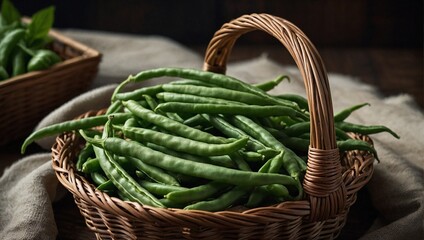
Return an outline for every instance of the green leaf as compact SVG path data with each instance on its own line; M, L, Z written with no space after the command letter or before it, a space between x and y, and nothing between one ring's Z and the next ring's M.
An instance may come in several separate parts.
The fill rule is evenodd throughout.
M4 25L8 25L16 21L20 21L21 17L21 15L17 9L15 7L10 1L11 0L3 0L1 8L1 24Z
M54 21L54 13L55 9L54 6L50 6L37 12L32 16L32 20L30 24L28 26L28 37L29 45L30 45L35 41L40 39L44 39L48 34L48 33L52 26Z

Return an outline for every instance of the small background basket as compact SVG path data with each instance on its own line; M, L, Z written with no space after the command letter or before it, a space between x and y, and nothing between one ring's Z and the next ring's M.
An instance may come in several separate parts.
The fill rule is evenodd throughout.
M139 238L150 239L332 239L338 236L345 223L350 206L355 202L357 193L372 177L374 156L362 151L339 152L336 147L331 99L326 72L319 55L314 47L302 32L286 20L266 14L253 14L242 16L224 25L216 32L207 49L204 69L224 73L227 59L237 38L243 34L255 30L262 30L277 38L289 51L295 60L304 79L309 103L311 118L311 142L308 158L308 166L303 185L306 195L304 199L299 201L288 201L280 204L252 209L238 208L219 212L191 211L176 209L161 209L130 202L125 202L99 191L75 170L75 160L83 142L78 136L72 133L66 133L58 137L52 149L52 165L60 182L73 194L75 201L86 221L87 226L95 232L97 239L135 239ZM371 142L369 137L352 133L350 137ZM99 114L103 112L87 112L83 117Z
M53 38L51 49L60 55L63 61L46 70L27 73L6 80L0 81L0 133L3 137L0 140L0 145L3 145L26 136L30 133L38 122L47 114L73 97L81 93L89 87L97 73L101 55L99 52L61 34L55 30L51 30L48 35Z

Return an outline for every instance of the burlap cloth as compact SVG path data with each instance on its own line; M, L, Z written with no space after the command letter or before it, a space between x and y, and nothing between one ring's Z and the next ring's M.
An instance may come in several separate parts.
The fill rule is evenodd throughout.
M388 126L402 137L398 140L385 133L372 136L382 163L375 164L375 172L366 189L369 193L372 205L377 211L377 218L362 239L423 239L424 195L423 167L424 163L424 117L409 95L402 95L384 98L371 86L362 83L352 77L329 73L332 97L335 111L356 104L366 102L370 103L372 107L367 107L352 115L348 121L366 124L380 124ZM115 84L123 80L130 74L134 74L145 69L167 66L201 68L203 58L181 45L166 38L155 36L147 37L68 30L65 34L99 50L104 54L99 73L90 90L65 104L44 118L39 124L37 128L72 118L91 109L97 109L107 106L110 96ZM62 197L65 191L58 182L51 167L50 154L37 154L21 159L5 170L0 179L0 239L56 239L57 234L52 203ZM229 64L227 74L231 75L250 82L259 82L271 79L280 74L290 74L292 82L282 84L272 92L291 92L305 95L303 80L299 76L297 69L291 66L281 66L263 56L241 62ZM47 138L36 143L48 150L52 146L53 138ZM156 79L154 83L168 79Z

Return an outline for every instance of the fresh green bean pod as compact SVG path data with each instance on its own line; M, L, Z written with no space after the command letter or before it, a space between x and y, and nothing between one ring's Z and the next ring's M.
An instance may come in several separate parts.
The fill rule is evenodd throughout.
M146 143L146 146L154 150L159 151L165 154L173 156L191 161L203 163L207 163L219 166L221 166L229 168L235 168L235 166L232 159L227 155L216 156L212 156L206 157L194 155L182 152L178 152L162 146L152 143Z
M334 121L337 122L341 122L345 120L347 118L355 111L365 106L370 106L370 104L368 103L362 103L364 104L359 104L343 110L334 115Z
M188 94L169 92L163 92L156 94L157 98L161 99L166 102L174 102L195 103L199 103L220 104L234 104L238 105L243 104L245 104L240 102L236 101L229 100L211 97Z
M82 166L82 172L85 173L89 174L95 172L99 172L101 169L99 161L97 158L89 158L87 161L86 160Z
M262 97L268 100L270 103L275 104L291 107L297 110L300 110L297 104L287 100L281 99L271 96L263 91L251 85L232 77L222 74L215 73L206 71L202 71L193 69L175 68L159 68L143 71L134 76L131 75L116 88L112 97L112 101L116 100L116 96L128 83L135 82L139 82L154 78L161 77L176 77L188 79L201 81L209 84L213 84L217 86L229 89L245 92L251 93Z
M10 55L19 41L23 38L25 34L25 30L20 28L16 29L14 29L9 32L7 32L5 36L0 40L0 66L1 66L5 69L6 69L10 60Z
M169 92L192 95L196 96L209 97L217 99L223 99L247 104L266 105L270 105L269 101L257 95L250 93L243 92L220 87L209 87L189 85L164 84L163 87L164 91Z
M258 117L279 116L285 115L295 117L303 117L304 115L288 107L277 105L269 105L265 106L257 105L239 105L217 104L212 104L202 103L196 104L177 102L165 102L167 103L162 103L157 106L156 110L161 110L166 112L189 113L200 114L204 113L209 114L239 115L252 116Z
M136 180L132 178L130 174L122 168L120 164L115 161L111 153L104 149L99 146L92 145L96 156L99 160L101 168L106 175L123 195L130 200L137 202L143 205L147 205L155 207L164 207L164 205L154 196L145 189L138 184ZM110 128L111 121L108 120L104 126L102 137L108 139L108 137L112 131L111 126ZM83 130L80 130L81 135L85 138L87 138ZM95 138L91 138L94 140L99 140L101 139Z
M155 86L150 86L144 87L128 92L123 92L115 95L116 100L126 101L128 100L132 100L136 101L144 99L144 95L147 95L154 96L160 92L163 92L162 85L153 85Z
M26 53L22 50L20 48L16 48L14 52L13 51L12 62L12 76L17 76L23 74L27 72L26 65Z
M281 75L276 78L272 80L262 83L252 85L266 92L270 91L280 84L284 79L288 79L286 80L290 81L290 78L286 75Z
M385 126L379 125L375 125L367 126L346 122L336 122L335 125L336 127L341 129L346 132L352 132L367 135L379 133L383 132L387 132L389 133L396 138L400 138L396 133L387 127Z
M168 148L173 150L201 156L213 156L226 155L237 151L245 146L248 140L247 137L232 140L231 142L219 144L206 143L193 140L169 134L156 131L150 129L129 127L122 127L116 126L116 128L122 131L126 137L134 140L140 142L151 142Z
M147 164L141 160L133 157L126 157L127 160L136 168L141 171L154 181L159 183L174 186L180 186L179 182L172 176L168 174L163 170L160 168Z
M276 183L286 185L296 185L296 180L289 176L278 174L260 173L244 171L217 166L209 164L194 162L161 153L146 147L135 141L128 141L118 138L113 138L95 139L85 136L84 132L80 130L80 133L86 140L94 145L99 146L105 149L105 151L120 155L142 159L146 163L161 168L165 170L188 175L235 185L252 186L266 185Z
M295 94L287 93L285 94L280 94L276 96L277 98L287 100L285 101L290 101L296 103L300 108L301 109L308 111L309 111L308 100L302 96Z
M76 168L78 171L82 171L83 164L89 159L89 157L93 156L94 154L93 148L91 144L87 143L85 145L78 155L77 163L76 164Z
M206 184L187 189L186 190L176 191L171 192L165 195L165 198L177 203L184 204L200 201L204 200L212 196L227 187L229 185L213 181Z
M116 191L117 189L113 183L113 181L109 179L107 181L97 186L97 189L103 191Z
M173 120L161 115L154 112L143 107L133 100L123 102L124 106L130 110L133 114L139 117L144 120L152 123L159 127L183 137L190 139L208 143L225 143L226 141L224 138L218 137L208 133L185 125L177 121Z
M248 193L249 189L241 186L235 186L230 190L218 197L214 199L210 200L197 202L187 206L183 209L188 210L201 210L213 212L220 211L224 210L230 207Z
M32 133L27 137L22 145L21 150L22 155L25 151L27 146L32 143L32 142L45 137L50 136L61 134L64 132L74 131L82 129L89 129L95 127L104 125L108 120L108 115L101 115L79 119L70 120L59 123L53 124L40 129ZM114 118L114 123L116 124L123 123L133 114L127 113L117 113L113 114Z
M377 152L373 146L367 142L360 140L353 139L350 139L342 141L337 141L337 147L338 147L340 151L345 151L358 150L367 151L373 154L376 159L376 160L380 161L379 160L377 153Z
M169 185L159 183L149 182L151 181L141 180L143 181L139 181L139 184L151 193L159 196L163 196L171 192L178 191L182 191L187 190L187 188L179 186Z
M208 121L217 129L226 136L232 138L240 138L248 136L248 134L247 134L240 129L232 125L222 117L218 115L216 115L202 114L201 116ZM246 149L254 151L257 151L262 150L266 148L262 143L253 138L249 138L249 139L246 145Z

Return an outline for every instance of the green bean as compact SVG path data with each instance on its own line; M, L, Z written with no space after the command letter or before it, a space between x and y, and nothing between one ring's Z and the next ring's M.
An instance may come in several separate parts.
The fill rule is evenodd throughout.
M130 118L126 120L124 124L125 127L138 127L138 123L136 119L134 118Z
M235 186L235 187L227 192L216 198L208 201L202 201L194 203L185 207L184 209L187 210L201 210L214 212L216 211L220 211L228 208L238 201L241 198L247 194L248 191L249 190L241 186Z
M276 78L270 81L269 81L262 83L252 85L254 86L266 92L267 92L273 89L278 85L285 79L288 79L286 80L290 81L290 78L288 76L284 75L281 75Z
M98 186L97 187L98 190L105 191L115 191L117 190L112 180L108 179L107 181L103 183Z
M89 174L90 173L97 172L101 169L99 161L97 158L89 158L82 166L82 172L85 173Z
M10 77L6 69L2 66L0 66L0 80L4 80L9 78Z
M152 96L148 95L144 95L144 97L151 109L160 114L168 117L171 119L175 120L179 122L184 122L184 120L176 113L165 112L158 110L156 110L156 108L158 105L158 103Z
M145 163L141 160L133 157L126 157L127 160L134 166L145 174L151 179L156 182L168 185L176 186L180 186L179 182L172 176L168 174L163 170L162 169Z
M225 167L230 168L235 168L233 161L228 155L216 156L202 157L204 156L198 156L182 152L178 152L162 146L156 144L150 143L146 143L146 146L153 149L154 150L159 151L165 154L192 161L211 164Z
M176 191L180 191L187 190L187 188L179 186L169 185L158 183L151 182L143 180L138 182L140 183L139 184L147 190L152 193L156 195L163 196L171 192Z
M60 134L64 132L73 131L83 129L88 129L99 126L104 125L108 119L108 115L101 115L97 116L79 119L66 121L59 123L53 124L40 129L32 133L27 137L22 145L21 150L22 155L25 151L27 146L32 143L32 142L45 137ZM128 113L115 113L114 116L114 121L116 124L125 122L127 118L132 115Z
M116 101L112 103L110 103L112 104L108 107L106 112L105 115L113 114L121 111L123 107L122 103L120 101Z
M185 120L184 121L183 123L188 126L195 127L200 126L204 126L208 124L209 123L201 114L197 114Z
M237 115L231 118L232 122L233 120L234 125L245 131L245 132L265 145L271 148L282 151L287 152L288 156L290 156L290 160L286 160L290 162L296 161L298 165L300 171L305 171L307 167L305 162L300 158L291 150L285 146L279 141L270 133L260 125L255 123L254 121L244 116ZM288 165L295 167L292 164L286 163L288 167ZM290 168L294 175L294 169Z
M137 202L143 205L148 205L158 207L165 207L157 199L146 190L139 185L129 174L114 161L110 155L108 157L106 152L102 149L98 147L94 147L94 150L99 159L101 159L100 163L102 168L108 177L118 189L120 191L128 198L133 201Z
M247 162L260 162L264 160L265 158L265 156L257 152L244 151L240 151L240 153Z
M269 194L266 188L260 187L256 187L250 194L246 204L245 205L246 207L253 208L258 207L264 200Z
M61 61L61 59L59 55L55 52L51 50L47 49L39 49L34 52L34 54L29 61L27 65L27 68L28 72L43 70L48 68Z
M23 29L17 28L19 29L14 29L7 33L6 34L0 41L0 66L4 67L4 69L6 69L8 65L8 61L10 60L10 55L17 44L25 35L25 30Z
M240 129L232 125L222 117L218 115L214 115L202 114L201 116L208 121L217 129L226 136L232 138L240 138L248 136L247 134ZM251 138L250 137L246 145L246 149L253 150L251 151L256 151L261 150L266 148L264 145L255 139Z
M85 145L78 155L78 159L76 164L76 168L78 171L82 171L83 164L88 160L88 158L94 154L93 148L91 144L87 143Z
M216 104L212 104L202 103L196 104L176 102L167 102L159 104L156 109L168 112L187 113L193 113L197 114L201 113L212 114L239 115L252 116L259 117L278 116L285 115L294 117L303 116L298 112L288 107L277 105L270 105L266 106L256 105L238 105Z
M305 133L309 133L310 131L310 123L309 121L307 122L302 122L296 123L290 126L287 127L282 131L289 136L298 136Z
M259 96L249 93L228 89L220 87L208 87L189 85L164 84L163 87L164 91L169 92L199 96L205 97L209 97L218 99L222 99L239 102L247 104L266 105L270 105L269 101Z
M361 140L351 139L347 139L349 140L341 141L337 141L337 147L338 147L340 151L345 151L358 150L367 151L373 154L377 161L379 161L379 159L377 153L377 152L373 146L367 142Z
M391 134L393 136L398 139L400 138L396 133L387 127L385 126L377 125L367 126L346 122L337 122L336 121L335 126L341 129L346 132L352 132L367 135L379 133L383 132L387 132Z
M302 135L310 132L310 122L308 121L306 122L302 122L296 123L290 126L289 126L282 130L286 135L293 137L299 137ZM346 132L341 129L336 125L335 128L336 137L337 137L340 139L345 140L350 138L346 133Z
M286 100L287 101L291 101L295 103L302 109L309 111L308 100L302 96L296 94L286 93L287 94L282 94L276 95L277 98Z
M288 176L277 174L260 173L237 170L208 164L189 161L159 152L146 147L135 141L128 141L118 138L112 138L94 139L86 136L82 130L80 134L89 142L96 146L100 146L106 150L119 155L125 155L129 157L133 157L139 159L143 159L143 162L166 170L184 174L191 176L214 180L226 183L237 185L251 186L266 185L274 183L293 185L296 185L296 180Z
M107 192L115 191L116 189L116 188L113 184L113 182L105 177L102 173L98 172L94 172L90 174L91 178L93 181L97 186L96 188L99 190Z
M174 102L195 103L200 103L219 104L236 104L238 105L245 104L240 102L210 97L200 96L188 94L169 92L163 92L156 94L157 98L161 99L166 102Z
M202 86L211 87L215 87L218 85L202 82L202 81L187 79L180 79L182 80L178 80L169 82L169 84L182 85L189 85Z
M160 202L168 208L176 208L180 209L184 208L184 205L182 204L176 203L168 199L164 198L158 200L160 201Z
M12 76L17 76L26 73L26 53L22 50L20 48L16 48L14 52L13 51L12 64Z
M261 143L267 147L269 147L275 149L280 149L284 148L284 146L265 129L258 124L254 122L254 121L247 117L239 115L234 116L230 117L229 118L233 125L237 127L243 131L254 139L258 140Z
M164 207L164 205L155 197L146 190L139 185L127 172L116 162L108 151L98 146L93 146L96 157L99 159L100 165L102 169L106 175L113 183L117 188L126 197L133 201L137 202L143 205L148 205L156 207ZM111 121L107 121L105 125L102 137L107 139L109 134ZM79 130L83 137L87 137L83 131L84 130Z
M186 190L176 191L171 192L165 195L165 198L177 203L181 203L184 204L204 200L212 196L228 186L228 185L214 181L213 181L206 184L187 189Z
M163 91L162 86L163 85L153 85L155 86L151 86L140 88L130 92L126 92L120 93L115 95L117 101L118 100L125 101L129 100L133 100L138 101L136 100L141 100L144 98L143 95L147 95L154 96L158 93Z
M370 104L368 103L364 103L362 104L356 105L349 108L345 109L341 111L336 114L335 113L334 120L336 122L341 122L343 121L351 115L354 111L359 109L365 106L370 106Z
M230 154L231 159L233 160L238 169L242 170L243 171L252 171L249 165L240 154L239 152L234 152Z
M129 83L134 82L138 82L143 81L154 78L167 76L170 77L177 77L201 81L221 87L234 90L251 93L262 97L266 99L271 103L299 109L298 105L295 103L274 97L257 88L235 78L222 74L215 73L206 71L201 71L193 69L173 68L158 68L140 72L135 76L130 76L124 81L116 88L112 97L112 101L116 99L116 95Z
M235 139L231 142L220 144L214 144L201 142L185 138L164 133L148 129L140 128L128 127L122 126L124 127L115 126L123 132L126 137L139 142L151 142L168 148L177 151L184 152L196 155L205 156L213 156L224 155L232 153L242 148L246 145L248 138L246 137L239 139Z
M134 101L130 100L128 101L124 101L123 104L135 115L141 118L146 121L150 122L168 131L190 139L208 143L224 143L226 142L224 138L218 137L208 133L185 125L177 121L170 119L159 114L154 113L154 112L143 107Z

